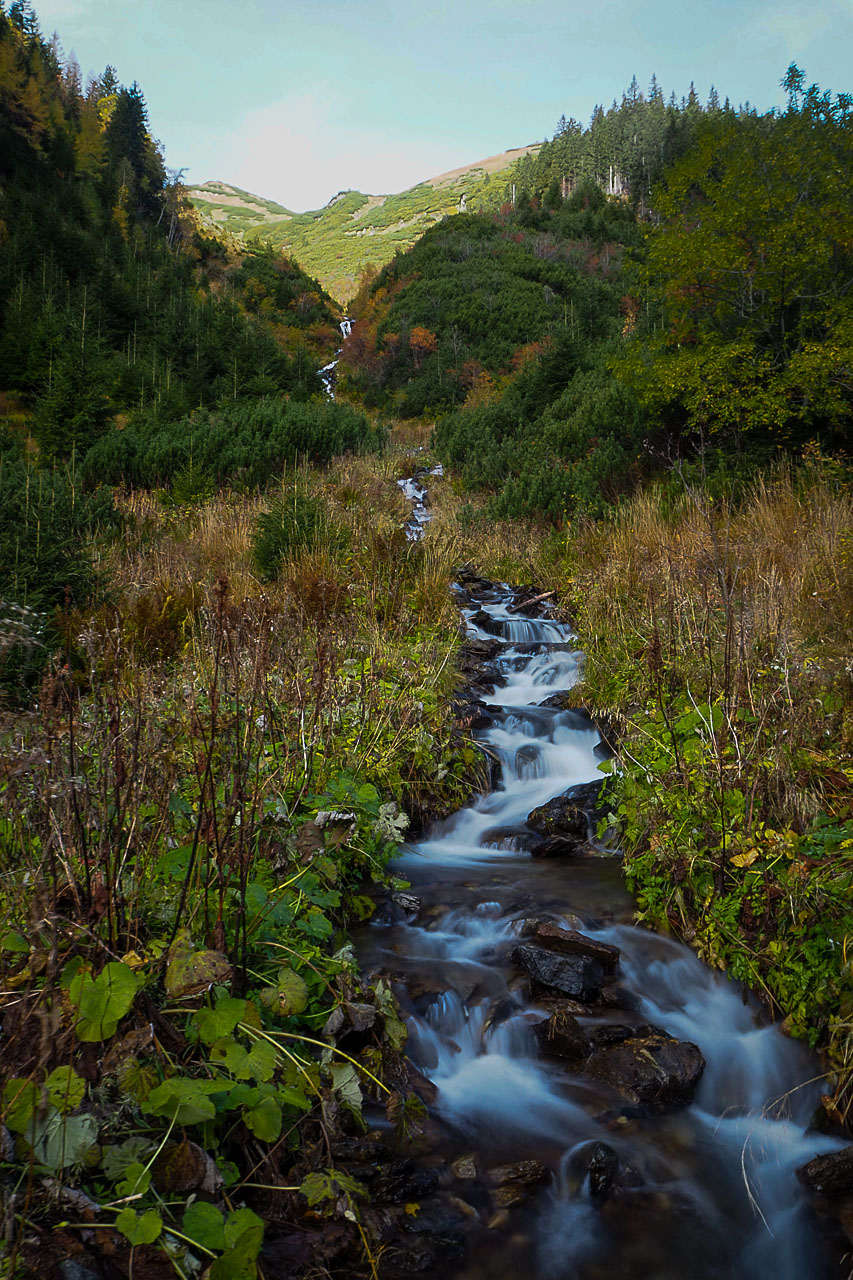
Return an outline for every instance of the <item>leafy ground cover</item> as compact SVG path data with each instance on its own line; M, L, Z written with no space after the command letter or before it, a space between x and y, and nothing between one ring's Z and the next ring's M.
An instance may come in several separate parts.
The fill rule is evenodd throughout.
M447 537L427 547L406 543L393 460L349 459L322 473L305 471L268 498L222 494L192 506L141 492L115 498L122 534L101 547L100 571L111 583L100 605L66 604L57 619L62 642L29 709L3 713L0 801L4 1071L1 1132L4 1206L12 1224L4 1265L9 1274L50 1274L50 1258L87 1257L81 1241L93 1240L126 1275L190 1274L208 1266L212 1280L255 1275L265 1221L330 1213L352 1230L368 1271L372 1246L361 1187L334 1171L332 1142L359 1127L364 1103L385 1104L394 1123L411 1133L424 1109L400 1075L399 1052L406 1034L387 986L366 987L358 974L347 930L375 909L370 887L388 882L385 863L410 824L465 797L479 757L455 731L449 702L458 625L447 592L456 545ZM282 508L302 513L270 551L269 528ZM317 539L317 526L340 536Z

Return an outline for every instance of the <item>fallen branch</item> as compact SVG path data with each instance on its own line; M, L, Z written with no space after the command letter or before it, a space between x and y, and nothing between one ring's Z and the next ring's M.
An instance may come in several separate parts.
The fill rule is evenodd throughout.
M507 611L510 613L516 613L534 604L538 603L551 597L555 594L554 590L550 590L518 604L508 606Z

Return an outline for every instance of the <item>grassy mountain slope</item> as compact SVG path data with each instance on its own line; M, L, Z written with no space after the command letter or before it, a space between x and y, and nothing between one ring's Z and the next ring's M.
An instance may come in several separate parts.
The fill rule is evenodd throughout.
M214 180L188 189L190 199L206 223L212 224L219 230L225 230L238 237L247 235L252 232L294 218L293 212L276 203L226 183Z
M368 195L355 191L339 192L323 209L295 214L280 205L216 180L188 189L189 198L204 220L243 239L260 238L294 255L305 270L316 276L331 295L345 302L353 296L365 269L379 269L399 251L409 249L430 226L462 207L463 196L468 209L477 208L489 192L494 176L507 170L523 156L537 152L539 143L510 150L436 176L394 195Z

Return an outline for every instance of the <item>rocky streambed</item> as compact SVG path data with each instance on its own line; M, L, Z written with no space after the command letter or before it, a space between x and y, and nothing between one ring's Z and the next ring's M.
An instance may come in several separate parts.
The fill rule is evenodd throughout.
M411 1154L401 1163L382 1129L354 1142L352 1169L392 1207L380 1273L500 1280L514 1276L596 1278L756 1277L763 1280L817 1280L841 1274L839 1240L817 1221L814 1192L849 1195L848 1155L839 1141L808 1128L819 1098L818 1067L801 1045L786 1039L747 995L676 942L632 927L632 908L616 857L596 835L608 807L598 766L610 745L587 715L565 705L581 661L568 626L529 590L488 582L468 573L456 589L469 636L460 661L468 687L457 709L461 723L474 731L491 763L493 790L404 850L398 869L412 889L390 896L358 942L362 966L389 979L407 1019L410 1077L430 1111L413 1125Z

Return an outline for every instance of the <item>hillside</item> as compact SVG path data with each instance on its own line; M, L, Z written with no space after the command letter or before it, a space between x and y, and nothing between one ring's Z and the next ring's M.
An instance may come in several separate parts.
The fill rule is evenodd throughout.
M359 313L359 323L344 345L339 368L340 388L368 406L407 418L439 415L433 440L444 462L460 470L464 484L493 490L495 514L526 515L559 521L582 493L598 504L611 500L632 481L640 426L633 397L615 384L605 362L620 347L626 282L624 255L641 247L642 233L628 205L607 199L598 186L587 182L556 210L516 210L459 216L434 229L382 271ZM544 420L552 406L560 412Z
M305 270L316 277L331 295L344 303L353 296L365 269L379 270L399 251L409 249L427 229L442 218L465 208L475 209L488 197L494 176L506 171L521 158L537 152L540 144L531 144L501 153L433 177L397 194L369 195L354 191L339 192L323 209L296 214L278 204L217 180L188 188L188 197L206 223L245 240L262 239L294 256Z

